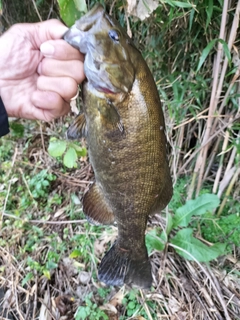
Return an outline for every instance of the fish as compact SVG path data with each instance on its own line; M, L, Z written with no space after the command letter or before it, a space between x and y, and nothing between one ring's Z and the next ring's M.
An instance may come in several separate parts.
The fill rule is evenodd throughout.
M95 173L95 181L83 197L82 201L83 211L90 222L99 225L110 225L116 223L118 230L117 240L103 258L98 268L98 279L107 285L120 286L125 284L131 287L149 289L152 284L152 276L151 265L148 255L145 242L145 235L148 217L165 208L171 199L173 190L167 155L167 142L165 132L165 121L157 88L153 77L142 55L124 29L113 17L109 15L101 5L97 4L87 13L78 20L64 35L64 40L84 54L84 70L86 78L82 85L83 109L70 126L67 132L68 139L78 139L85 137L87 142L89 159Z

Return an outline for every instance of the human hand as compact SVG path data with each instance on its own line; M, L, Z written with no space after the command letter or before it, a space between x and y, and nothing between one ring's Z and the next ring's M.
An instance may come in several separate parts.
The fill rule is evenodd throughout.
M72 47L61 39L63 34L69 29L57 20L49 20L44 22L28 24L17 24L13 26L5 33L0 38L0 94L7 112L9 116L30 119L35 119L48 121L66 114L70 109L70 99L77 94L78 84L84 80L83 63L83 57L80 52Z

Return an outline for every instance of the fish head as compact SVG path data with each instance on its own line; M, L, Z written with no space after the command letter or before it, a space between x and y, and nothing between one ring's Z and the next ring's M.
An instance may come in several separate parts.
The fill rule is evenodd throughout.
M119 24L118 22L105 12L104 8L99 4L97 4L85 15L75 22L75 24L68 30L64 36L64 39L71 45L78 49L85 55L84 70L88 82L98 91L108 94L115 94L117 93L126 94L131 91L132 85L135 79L135 69L134 52L137 50L123 28Z

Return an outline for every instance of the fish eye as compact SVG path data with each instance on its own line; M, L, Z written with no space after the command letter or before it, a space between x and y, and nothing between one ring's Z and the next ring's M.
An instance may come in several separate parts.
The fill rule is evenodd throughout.
M109 37L115 42L119 42L119 33L115 30L110 30L109 33Z

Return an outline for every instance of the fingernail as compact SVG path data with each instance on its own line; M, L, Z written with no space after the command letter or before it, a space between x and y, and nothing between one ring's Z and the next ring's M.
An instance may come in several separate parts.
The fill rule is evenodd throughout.
M55 50L54 46L50 45L52 44L47 43L43 43L42 45L41 43L40 50L43 54L47 56L51 56L53 55Z

